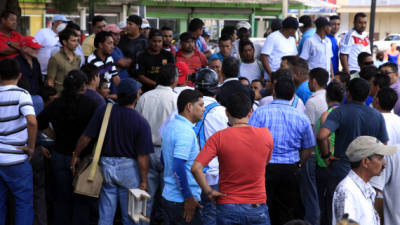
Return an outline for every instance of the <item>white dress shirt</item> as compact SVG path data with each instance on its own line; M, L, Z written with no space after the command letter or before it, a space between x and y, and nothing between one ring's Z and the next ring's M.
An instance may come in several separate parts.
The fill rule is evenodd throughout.
M294 37L290 36L292 37L286 38L279 30L270 34L266 39L263 47L261 53L268 56L268 61L271 68L272 72L274 72L279 69L282 57L287 56L296 56L298 53L296 45L296 41Z
M147 92L142 95L139 99L135 108L148 122L151 128L152 134L152 138L153 144L157 146L161 146L161 137L158 131L164 122L172 113L177 107L177 100L178 94L174 93L171 87L166 86L158 85L155 89Z
M35 38L38 42L38 43L44 47L44 48L39 49L38 54L38 60L40 64L41 68L41 71L43 75L47 75L48 62L51 56L51 52L54 47L56 46L59 41L59 38L57 34L50 28L42 28L35 34Z
M317 131L316 127L318 120L321 116L323 112L327 111L328 107L326 100L326 91L327 90L323 89L317 91L311 95L309 99L307 101L305 106L306 108L306 114L310 120L311 124L312 125L315 137L316 137Z
M333 198L332 207L332 224L336 224L342 218L344 214L349 214L349 219L356 221L360 225L379 225L380 221L379 217L374 207L374 202L376 194L374 189L369 183L365 183L353 170L350 170L349 174L342 180L336 188Z
M309 70L319 67L325 69L330 75L331 69L331 57L333 56L332 49L332 44L329 38L325 37L324 39L321 39L319 35L316 33L313 35L304 42L303 49L300 55L300 57L307 61L309 66Z

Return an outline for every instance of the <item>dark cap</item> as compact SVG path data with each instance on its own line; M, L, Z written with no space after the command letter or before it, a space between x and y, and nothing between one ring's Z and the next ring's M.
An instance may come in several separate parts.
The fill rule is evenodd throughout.
M299 26L299 22L298 22L297 18L292 17L288 16L290 17L285 18L282 23L282 28L285 29L295 29L297 30Z
M271 30L274 31L280 30L282 27L282 20L278 18L273 20L272 19L271 26Z
M140 82L138 82L131 78L126 78L121 81L117 88L118 89L117 94L120 95L132 96L137 94L142 85Z
M311 27L312 25L312 19L311 17L307 15L304 15L299 18L300 27Z
M318 29L322 28L326 26L330 26L330 24L327 18L324 17L320 17L316 19L315 22L316 28Z

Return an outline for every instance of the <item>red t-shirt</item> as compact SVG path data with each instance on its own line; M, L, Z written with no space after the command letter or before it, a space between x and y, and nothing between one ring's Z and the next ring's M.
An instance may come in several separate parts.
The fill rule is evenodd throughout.
M9 47L7 44L8 41L13 42L21 43L23 37L20 33L13 31L11 31L9 36L5 35L4 33L0 32L0 50L3 50L9 48ZM16 53L14 54L5 56L1 55L0 56L0 60L7 58L13 58L19 54L20 53Z
M195 70L198 69L204 67L208 65L208 62L206 56L202 53L196 49L194 49L194 54L189 58L185 58L187 57L183 56L182 52L180 49L176 54L176 62L180 62L180 61L184 62L188 65L189 69L189 74L192 74L197 71Z
M266 202L265 177L265 169L268 162L272 158L273 139L268 129L249 126L247 127L232 127L217 132L208 139L203 149L196 158L197 161L206 166L217 155L219 162L219 191L227 195L217 198L217 204L261 204Z

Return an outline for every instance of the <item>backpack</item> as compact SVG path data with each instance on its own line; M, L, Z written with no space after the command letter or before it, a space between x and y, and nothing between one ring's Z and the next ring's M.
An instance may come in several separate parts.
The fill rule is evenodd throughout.
M212 109L218 106L220 106L219 103L215 102L214 103L207 105L203 114L202 120L201 120L195 124L194 128L193 128L194 130L199 143L200 149L200 151L203 147L206 141L205 139L204 126L204 122L207 115Z

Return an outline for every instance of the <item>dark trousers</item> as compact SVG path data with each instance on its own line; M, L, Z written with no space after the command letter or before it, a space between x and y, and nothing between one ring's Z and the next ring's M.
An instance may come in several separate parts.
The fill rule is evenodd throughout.
M193 217L191 222L189 223L186 222L184 216L184 203L171 202L163 198L162 197L162 201L168 215L168 218L171 225L202 225L202 218L200 213L200 209L196 209L196 211L194 217Z
M301 201L299 186L301 169L295 164L268 164L266 168L266 182L267 204L269 209L269 213L271 221L271 225L280 225L284 224L289 221L295 219L304 219L304 208Z
M331 202L331 200L329 200L328 193L329 170L325 167L321 167L317 166L316 171L316 179L318 194L320 210L320 225L330 225L330 219L329 215L331 215L332 214L327 211L332 207L329 207L329 202Z

